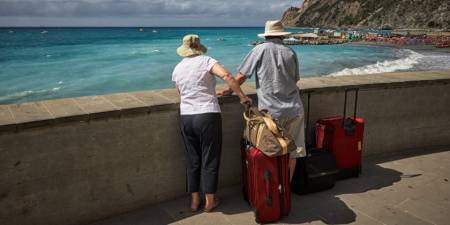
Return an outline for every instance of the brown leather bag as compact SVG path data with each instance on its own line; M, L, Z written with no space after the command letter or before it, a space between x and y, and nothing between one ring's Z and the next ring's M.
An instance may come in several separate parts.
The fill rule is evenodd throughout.
M276 122L269 113L264 112L260 112L256 107L248 107L243 115L246 122L244 133L244 138L254 146L264 153L266 155L270 157L274 157L287 154L293 151L297 148L292 138L289 134L284 132L284 131Z

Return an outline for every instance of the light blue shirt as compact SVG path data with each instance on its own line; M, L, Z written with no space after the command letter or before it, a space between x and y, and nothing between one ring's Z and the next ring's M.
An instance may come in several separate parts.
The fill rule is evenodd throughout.
M275 119L280 119L292 118L303 113L303 106L300 97L298 88L296 84L299 79L299 67L297 55L293 50L283 45L281 39L271 39L257 46L248 54L237 70L248 78L255 76L258 100L258 106L260 110L267 109Z

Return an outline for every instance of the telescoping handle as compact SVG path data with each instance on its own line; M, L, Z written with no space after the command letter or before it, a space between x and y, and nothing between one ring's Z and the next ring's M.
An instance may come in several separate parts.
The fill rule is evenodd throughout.
M310 124L309 122L310 112L310 106L311 92L308 92L307 95L307 108L305 120L306 125L305 130L305 144L309 145L308 141L309 143L308 135L309 137L308 132Z
M353 119L356 120L357 109L358 99L359 89L357 88L353 88L355 89L349 89L345 90L344 108L343 115L342 126L344 126L346 115L347 104L348 94L349 91L355 91L355 97L354 108Z

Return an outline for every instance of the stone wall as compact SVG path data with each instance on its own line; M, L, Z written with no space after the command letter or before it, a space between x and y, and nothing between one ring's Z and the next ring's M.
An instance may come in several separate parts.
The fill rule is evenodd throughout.
M183 195L185 190L185 171L183 159L183 147L177 122L179 96L175 89L161 90L54 100L13 105L0 105L0 224L17 225L36 225L85 224L96 220ZM300 80L301 96L307 108L307 93L311 94L311 122L323 117L342 114L345 89L359 88L358 115L366 119L366 126L363 150L365 156L382 153L438 146L450 146L450 71L430 71L426 72L396 73L372 75L309 78ZM239 140L242 129L242 108L236 96L220 98L224 124L224 142L219 185L225 186L240 183L240 169ZM256 99L254 85L244 85L244 91ZM353 111L353 92L349 92L348 112ZM313 130L309 131L311 139Z

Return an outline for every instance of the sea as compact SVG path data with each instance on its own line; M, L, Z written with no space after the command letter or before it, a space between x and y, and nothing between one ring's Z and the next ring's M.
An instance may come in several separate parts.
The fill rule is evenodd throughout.
M235 74L242 60L254 46L250 43L259 40L256 34L263 33L263 27L236 28L144 28L134 27L132 28L0 28L0 104L9 104L60 98L157 89L174 87L171 78L173 68L181 59L176 53L177 47L181 45L182 37L187 34L198 34L203 42L208 48L208 55L218 60L230 71ZM340 45L290 46L299 56L301 77L372 74L385 72L442 69L450 69L450 54L434 52L419 52L411 50L386 47L344 44ZM305 28L293 32L306 32L312 30Z

